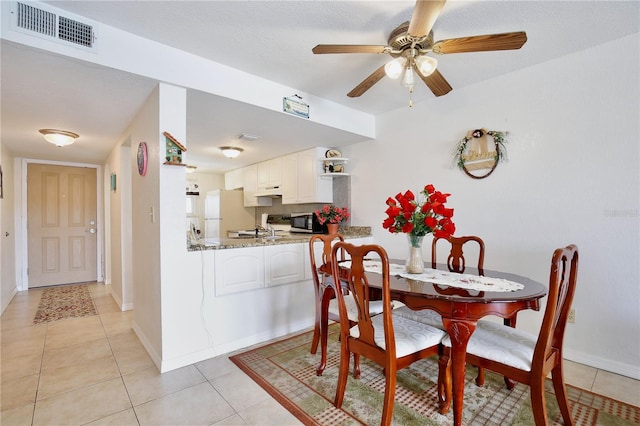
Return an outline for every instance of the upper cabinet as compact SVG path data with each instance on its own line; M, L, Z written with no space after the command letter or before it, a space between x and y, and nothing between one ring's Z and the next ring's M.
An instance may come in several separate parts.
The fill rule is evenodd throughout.
M281 187L282 181L283 157L277 158L262 162L257 164L258 188L259 190L263 190L276 187Z
M228 190L241 189L243 186L243 169L240 168L226 172L224 176L225 185L225 189Z
M323 157L327 148L314 148L293 154L284 157L282 165L282 204L328 203L333 202L333 181L330 179L321 179L320 177L322 162L318 160Z
M244 203L244 207L271 206L272 204L272 199L267 197L256 197L255 193L258 193L258 164L254 164L243 168L243 181Z

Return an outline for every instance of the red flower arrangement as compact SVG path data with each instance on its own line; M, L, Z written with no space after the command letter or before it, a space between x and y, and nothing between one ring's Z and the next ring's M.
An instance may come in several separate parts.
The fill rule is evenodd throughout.
M322 209L316 209L314 213L318 219L318 221L322 226L326 223L334 224L338 224L346 220L351 216L347 208L347 207L342 208L331 205L324 205Z
M455 225L451 219L455 210L445 207L448 195L435 190L434 185L428 184L419 194L420 199L416 199L415 195L409 190L403 194L399 193L393 198L389 197L386 202L388 207L385 213L389 216L383 222L383 228L387 229L392 233L406 233L411 237L413 246L414 237L423 237L427 234L432 233L437 237L449 238L455 231Z

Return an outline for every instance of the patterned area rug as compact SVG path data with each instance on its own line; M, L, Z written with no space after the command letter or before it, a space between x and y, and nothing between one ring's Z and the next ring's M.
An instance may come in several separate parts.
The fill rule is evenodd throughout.
M89 290L87 284L80 284L76 285L71 285L52 287L44 290L34 320L34 324L54 321L67 318L97 315L97 311Z
M229 358L301 421L308 425L374 425L380 423L385 380L380 367L361 356L361 378L355 381L350 373L342 409L336 409L332 403L336 387L339 356L339 345L336 325L332 325L329 340L327 367L321 377L316 376L315 371L320 354L312 355L309 351L312 336L310 332L234 355ZM518 383L512 392L506 389L502 377L486 370L485 387L475 386L475 369L469 368L466 379L463 425L534 425L530 404L529 387ZM398 372L392 423L396 425L453 425L452 411L444 417L437 412L437 358L430 358L415 363L409 367ZM640 425L640 408L567 385L573 419L576 425ZM563 424L550 381L547 382L547 408L551 425Z

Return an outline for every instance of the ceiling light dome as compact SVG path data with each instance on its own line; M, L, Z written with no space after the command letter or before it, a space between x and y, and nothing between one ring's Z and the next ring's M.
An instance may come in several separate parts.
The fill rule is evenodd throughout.
M242 151L243 153L243 149L238 147L232 146L222 146L224 147L220 147L220 149L227 158L234 158L238 156Z
M60 147L70 145L74 143L75 139L79 137L79 135L75 133L67 131L62 130L50 129L40 129L39 132L44 135L45 140Z

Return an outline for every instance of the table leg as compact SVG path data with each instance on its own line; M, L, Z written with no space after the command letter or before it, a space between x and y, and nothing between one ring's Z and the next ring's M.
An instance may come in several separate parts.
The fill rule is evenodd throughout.
M462 425L463 404L465 377L466 353L466 349L468 341L476 326L476 321L443 318L443 323L451 339L452 344L450 357L451 361L452 381L452 390L454 417L454 425L458 426Z

